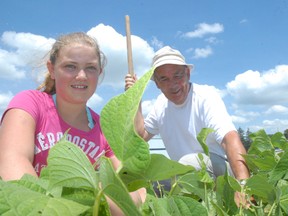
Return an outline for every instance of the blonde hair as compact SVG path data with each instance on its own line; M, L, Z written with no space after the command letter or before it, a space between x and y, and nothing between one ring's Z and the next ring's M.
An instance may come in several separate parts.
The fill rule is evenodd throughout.
M93 38L85 33L81 32L74 32L76 33L72 33L60 36L56 41L52 47L52 48L49 53L49 59L53 65L54 65L59 55L59 51L64 47L69 45L73 43L79 43L86 44L92 47L94 47L97 54L99 58L99 62L100 68L102 71L101 75L102 74L104 73L104 67L106 64L106 58L104 54L100 49L96 39ZM55 80L51 78L50 74L47 70L43 83L38 86L37 89L52 95L56 93L55 82Z

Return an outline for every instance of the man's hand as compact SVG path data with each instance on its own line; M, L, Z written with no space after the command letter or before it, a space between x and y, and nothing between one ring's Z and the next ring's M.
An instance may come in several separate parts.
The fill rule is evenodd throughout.
M135 84L135 83L137 80L137 76L134 74L135 75L127 74L125 77L125 91Z
M234 200L238 208L241 207L245 209L248 209L250 206L250 204L248 200L247 199L246 195L243 193L236 191L234 195Z

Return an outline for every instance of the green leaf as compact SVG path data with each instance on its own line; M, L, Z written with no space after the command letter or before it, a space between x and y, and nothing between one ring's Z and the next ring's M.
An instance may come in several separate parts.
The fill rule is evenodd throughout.
M275 201L276 197L274 186L268 182L268 178L264 175L257 174L257 175L250 177L247 181L245 185L245 186L250 189L245 191L251 195L251 196L254 195L260 197L263 201L264 202L268 202L271 204Z
M256 173L257 173L260 169L262 173L264 171L269 171L275 167L277 163L275 157L274 150L265 150L267 151L259 152L257 153L259 154L251 154L243 155L243 156L245 159L246 163L247 163L249 168Z
M147 194L146 200L143 206L143 211L142 209L143 215L151 216L149 215L159 216L157 215L161 216L163 215L167 216L172 215L168 213L168 206L167 198L157 198L149 194Z
M101 116L100 121L103 132L108 142L117 158L121 161L123 166L134 172L139 173L146 169L150 162L150 156L149 145L143 139L139 137L135 131L134 126L134 119L140 103L143 94L146 86L151 77L153 73L154 69L152 69L145 74L130 88L125 92L111 99L104 107L101 112Z
M259 150L260 152L272 150L274 151L274 147L272 144L270 137L266 134L265 130L260 130L256 132L249 135L249 136L253 142L252 143L248 151L248 153L253 154L253 153L258 154Z
M278 132L276 133L271 136L271 140L272 144L275 148L277 148L287 151L288 149L288 141L285 136L280 132Z
M93 206L95 201L95 196L94 191L82 189L80 188L68 188L64 187L61 195L63 195L60 197L67 199L67 200L71 200L81 204L89 206Z
M288 182L283 180L280 180L278 183L277 187L279 188L280 200L279 200L281 208L282 208L286 215L288 215Z
M235 203L234 198L235 191L230 185L227 179L227 175L225 176L218 176L216 182L216 195L217 205L222 207L223 210L230 215L235 215L238 209ZM217 212L219 211L218 209Z
M23 216L30 215L53 215L57 216L68 215L74 216L79 215L87 211L90 207L86 206L67 200L60 198L54 198L47 196L41 192L37 192L26 187L16 182L8 182L0 181L0 215L19 215ZM33 190L36 188L32 186Z
M124 182L128 186L129 190L137 189L141 187L146 186L152 181L158 181L162 180L169 179L177 175L183 174L193 170L195 170L195 168L191 166L184 165L177 162L169 159L163 155L159 154L151 154L151 162L147 168L140 173L133 173L133 171L131 171L124 167L119 171L119 175Z
M110 160L107 158L103 157L101 160L100 173L100 177L102 192L112 200L120 207L125 214L126 215L141 215L139 211L132 200L128 191L124 184L114 170Z
M82 205L72 201L66 199L60 198L53 198L49 199L45 208L43 211L42 215L45 216L52 216L50 215L57 216L62 216L64 215L75 216L73 215L78 216L83 213L90 209L92 207ZM34 204L37 205L37 201L36 199Z
M183 193L188 193L192 194L197 195L200 199L205 200L205 190L213 187L214 183L214 182L210 184L207 184L206 181L202 181L203 179L203 173L198 171L193 171L195 172L188 173L182 176L181 175L177 181L181 188Z
M210 156L209 149L206 143L207 136L212 132L214 131L213 129L209 128L203 128L197 136L197 139L201 145L205 154L208 156Z
M271 170L270 174L269 179L272 183L277 181L285 177L287 173L288 167L288 152L285 152L282 156L277 164L273 170Z
M50 149L47 161L48 161L47 169L49 177L50 185L52 187L61 186L77 188L85 188L95 190L98 188L96 175L96 171L87 157L83 151L79 147L72 143L66 140L65 135L57 144Z
M160 198L156 199L156 198L148 194L147 197L145 204L143 212L144 212L144 215L153 215L158 216L166 215L164 216L175 215L199 215L203 216L208 215L207 209L199 202L191 198L182 196L174 196L167 198Z
M177 213L176 215L199 215L203 216L208 215L207 209L199 202L191 198L183 196L174 196L170 198L169 197L172 209L172 213L178 212ZM176 206L172 204L172 198Z
M229 176L226 172L225 178L228 183L230 186L234 191L239 191L240 193L241 189L241 186L239 182L233 177Z

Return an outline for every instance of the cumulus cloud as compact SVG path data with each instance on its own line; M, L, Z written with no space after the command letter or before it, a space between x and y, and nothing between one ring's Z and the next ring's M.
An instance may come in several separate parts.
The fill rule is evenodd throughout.
M155 47L156 49L157 50L163 47L164 46L163 42L157 39L157 37L153 36L155 37L152 37L151 45Z
M242 19L241 21L240 19L240 24L243 24L248 22L248 20L246 19Z
M207 48L197 48L193 50L194 54L192 58L197 59L201 58L205 58L213 54L212 48L209 46L205 47Z
M6 108L7 108L8 104L12 98L13 97L13 93L9 91L10 92L4 93L0 93L0 114L2 114ZM0 115L0 119L1 117L3 115Z
M228 93L234 97L237 103L244 104L262 105L273 104L282 104L288 101L288 96L283 92L288 92L288 65L278 65L273 69L263 72L249 70L241 74L237 75L233 81L227 83L226 87Z
M196 26L197 27L196 30L189 32L183 34L183 37L192 38L201 38L209 34L216 34L220 33L224 31L224 26L222 24L218 23L210 24L205 23L201 23Z
M0 78L11 80L16 79L24 79L27 75L27 67L32 68L36 66L41 64L41 58L43 59L51 47L51 45L54 41L54 39L46 38L42 36L34 35L30 33L19 33L8 31L10 32L4 32L1 37L1 43L3 47L8 49L0 49Z
M236 124L241 124L249 122L250 121L246 118L240 116L232 115L231 114L232 121Z
M281 132L283 133L287 128L288 124L288 119L274 119L272 120L264 120L263 123L263 128L265 128L267 130L271 130L272 133Z
M288 113L288 107L280 105L274 105L270 107L265 113L266 114L280 114L287 115Z
M47 54L51 48L51 45L54 43L55 39L45 37L29 33L4 32L1 37L1 45L6 49L0 48L0 78L7 79L24 79L27 75L27 71L31 72L31 68L36 70L38 72L36 66L42 69L41 66L45 65ZM115 88L122 88L124 85L124 78L128 70L127 55L126 36L122 35L115 31L115 29L110 26L99 24L86 33L96 38L100 45L101 49L107 57L108 61L105 71L106 75L102 83L104 85L109 85ZM144 40L137 36L131 35L134 69L135 73L140 77L149 70L154 51L152 47ZM42 78L36 77L39 82L43 80L43 74L39 73Z
M156 100L155 99L153 100L146 100L142 101L142 105L140 106L142 106L142 110L143 116L146 116L151 110Z
M89 100L88 99L87 105L92 108L95 109L100 105L102 104L103 100L104 99L97 94L95 92Z
M101 49L107 57L108 61L105 71L106 76L105 77L102 84L110 85L116 88L123 88L124 84L124 78L128 71L127 54L126 36L122 35L114 30L115 29L108 25L100 24L88 31L87 34L91 35L95 37L99 43ZM135 35L131 35L132 51L134 70L135 73L140 77L149 70L152 58L154 54L153 48L143 39Z

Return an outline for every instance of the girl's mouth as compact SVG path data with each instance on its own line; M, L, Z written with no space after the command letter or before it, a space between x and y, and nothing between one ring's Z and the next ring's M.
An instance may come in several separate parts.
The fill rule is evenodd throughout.
M82 89L86 89L89 87L85 85L71 85L72 88Z

